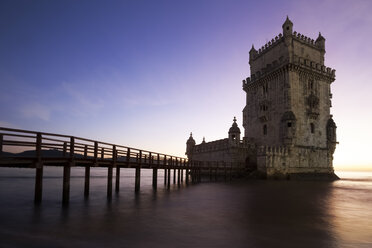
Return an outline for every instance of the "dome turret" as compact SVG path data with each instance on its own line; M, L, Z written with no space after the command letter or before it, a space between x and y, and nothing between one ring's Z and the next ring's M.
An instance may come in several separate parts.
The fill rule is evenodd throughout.
M185 154L189 157L187 158L191 159L193 152L194 147L196 143L192 136L192 132L191 131L190 136L186 143L187 147L186 148L186 152Z
M235 143L236 143L236 144L240 142L240 133L241 133L239 128L236 122L236 117L234 117L232 126L230 128L228 133L230 142Z

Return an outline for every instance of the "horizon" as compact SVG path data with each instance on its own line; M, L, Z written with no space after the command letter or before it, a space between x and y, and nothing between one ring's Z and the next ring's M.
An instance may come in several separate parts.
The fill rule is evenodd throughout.
M336 171L372 171L372 159L367 155L371 149L372 132L368 132L372 119L368 114L372 106L369 96L371 72L368 67L372 53L372 49L366 42L372 38L372 18L369 13L372 8L372 3L367 1L331 1L308 2L304 1L264 1L257 3L242 1L190 1L186 3L162 1L156 3L142 2L112 1L110 6L98 1L1 1L0 6L0 83L0 126L71 135L185 157L186 141L191 131L198 144L205 136L207 141L226 138L234 116L238 118L238 125L242 131L242 111L245 105L245 95L240 82L250 75L248 53L253 43L257 49L280 33L287 14L294 24L294 30L315 40L320 31L326 40L325 66L336 69L336 81L330 86L333 96L331 112L337 126L337 138L340 143L336 148L333 165Z

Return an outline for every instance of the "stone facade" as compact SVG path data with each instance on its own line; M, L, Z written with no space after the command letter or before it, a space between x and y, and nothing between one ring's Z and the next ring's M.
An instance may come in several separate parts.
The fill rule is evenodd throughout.
M315 41L293 30L293 23L287 18L282 26L283 32L256 51L253 45L249 53L249 60L251 76L243 80L243 89L246 93L246 105L243 110L243 117L244 137L240 141L240 131L235 121L229 131L229 138L197 145L191 136L187 144L187 154L190 159L196 161L221 161L232 162L240 166L244 164L249 172L255 169L269 177L284 177L314 175L327 175L331 178L335 177L332 162L336 143L336 126L330 113L332 95L330 86L335 79L335 70L324 65L325 45L325 39L320 33Z

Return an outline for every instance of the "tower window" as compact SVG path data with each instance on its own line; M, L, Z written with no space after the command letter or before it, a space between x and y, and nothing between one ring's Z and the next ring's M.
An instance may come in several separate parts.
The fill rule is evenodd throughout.
M287 127L292 127L292 123L290 122L288 122L287 125Z
M266 123L263 127L263 134L266 135L267 135L267 127Z
M314 133L315 131L315 127L314 123L311 123L310 125L310 129L311 133Z
M236 138L236 136L234 135L232 135L232 140L235 140Z

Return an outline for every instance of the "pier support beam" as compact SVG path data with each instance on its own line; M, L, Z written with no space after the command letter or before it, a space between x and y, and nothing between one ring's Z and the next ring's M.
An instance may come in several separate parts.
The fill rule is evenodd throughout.
M140 167L136 167L135 176L135 191L137 194L140 190L140 179L141 169Z
M41 164L36 166L39 166L36 168L35 185L35 191L34 200L35 204L40 204L42 200L42 191L43 173L43 165Z
M167 157L165 154L163 158L164 173L164 185L167 185L167 170L166 166L167 162Z
M71 168L74 164L74 145L75 141L74 137L71 137L70 140L70 147L69 162L64 165L63 176L63 186L62 199L62 203L63 205L67 205L69 203L70 187L70 182Z
M153 168L153 175L152 186L155 191L157 188L157 184L158 170L157 168Z
M167 185L167 170L165 167L164 172L164 185Z
M34 200L35 204L40 204L42 200L42 192L43 172L43 165L41 159L41 151L42 141L42 137L40 133L38 133L36 137L36 155L37 159L35 165L36 169L35 184L35 191Z
M174 167L173 172L173 184L176 184L176 170Z
M112 165L108 165L108 169L107 184L107 198L110 199L112 198L112 187L113 171L113 167Z
M178 175L177 180L177 184L180 185L181 179L181 169L178 169Z
M115 184L115 192L118 193L120 189L120 166L117 165L116 167L116 171Z
M85 167L85 177L84 192L84 196L87 197L89 196L90 186L90 166L88 163Z
M173 162L172 164L173 160L171 156L170 158L167 165L168 166L167 179L167 189L170 189L171 175L171 168L173 164Z
M140 190L140 184L141 168L142 152L143 151L139 151L139 156L138 163L136 168L135 177L135 191L137 194Z
M63 188L62 203L63 205L67 205L69 203L70 185L70 179L71 169L71 165L72 164L68 163L64 165L63 174Z
M158 171L158 169L160 165L160 156L161 155L157 154L157 161L156 168L153 168L153 179L152 186L155 191L157 188Z
M85 166L85 172L84 189L84 196L86 199L89 195L90 179L90 166L91 165L87 164ZM84 159L87 159L88 153L88 147L89 146L85 145L84 150Z

